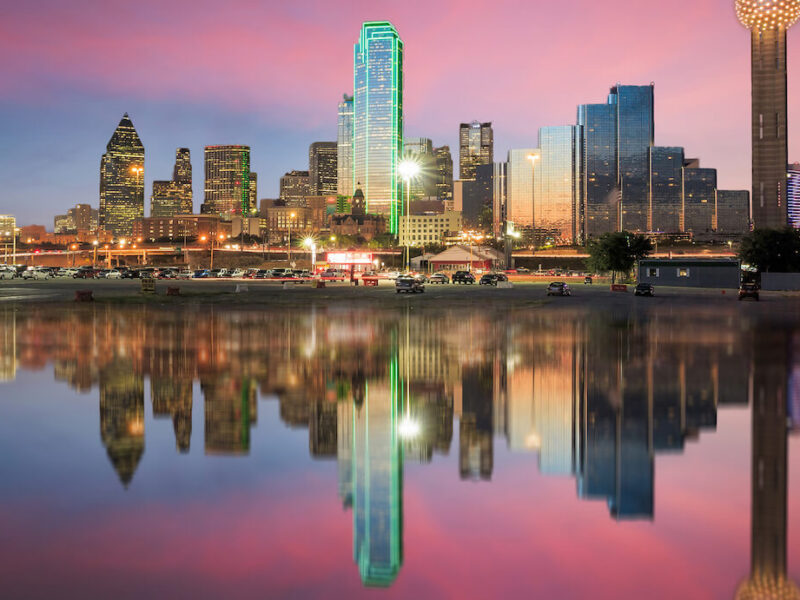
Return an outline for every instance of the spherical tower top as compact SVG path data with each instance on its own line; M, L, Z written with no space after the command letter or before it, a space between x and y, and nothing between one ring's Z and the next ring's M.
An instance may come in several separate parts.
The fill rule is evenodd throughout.
M767 30L779 28L788 30L800 17L800 0L735 0L735 6L738 19L747 29Z

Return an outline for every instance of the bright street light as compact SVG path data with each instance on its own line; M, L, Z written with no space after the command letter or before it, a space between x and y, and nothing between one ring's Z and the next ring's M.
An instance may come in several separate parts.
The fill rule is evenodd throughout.
M405 182L406 186L405 232L405 268L407 272L410 267L410 249L409 245L410 237L409 219L410 213L410 183L412 179L417 177L421 171L420 164L414 160L409 158L401 161L398 165L398 172Z
M403 159L398 165L398 171L400 175L404 180L408 181L419 175L421 168L419 163L412 159Z

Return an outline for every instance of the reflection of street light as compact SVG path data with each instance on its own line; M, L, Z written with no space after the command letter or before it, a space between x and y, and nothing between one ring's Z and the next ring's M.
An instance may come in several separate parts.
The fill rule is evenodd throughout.
M420 434L421 428L419 422L410 417L410 415L403 418L398 425L398 432L400 436L406 439L411 439L415 438Z
M406 184L406 198L405 221L405 241L406 259L405 266L407 272L410 268L410 253L409 240L410 234L409 227L410 205L410 182L419 175L421 169L419 163L412 159L405 159L398 164L398 171L400 175L404 180Z

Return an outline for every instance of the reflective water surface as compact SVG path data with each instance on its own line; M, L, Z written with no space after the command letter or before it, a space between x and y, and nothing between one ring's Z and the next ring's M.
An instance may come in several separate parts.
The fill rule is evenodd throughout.
M69 309L0 307L0 596L11 598L94 597L348 597L377 594L401 597L691 598L796 598L800 575L800 470L800 324L751 320L734 310L653 310L616 313L600 309L436 309L311 308L282 311L96 306Z

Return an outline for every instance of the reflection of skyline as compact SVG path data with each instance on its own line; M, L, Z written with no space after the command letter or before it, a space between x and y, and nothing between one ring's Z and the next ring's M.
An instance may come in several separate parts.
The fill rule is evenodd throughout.
M84 392L99 387L101 438L121 482L129 486L145 451L145 404L149 395L154 418L171 418L177 452L189 452L193 435L203 435L200 445L207 454L249 455L257 421L259 397L277 398L280 420L291 429L307 429L309 456L336 462L340 502L353 513L353 555L364 585L392 585L403 563L403 471L405 462L427 463L453 450L454 419L458 419L457 464L452 477L476 481L490 481L495 467L495 443L504 443L511 453L530 453L542 475L575 478L578 498L602 500L615 520L654 518L655 455L680 452L703 431L716 429L717 410L727 405L744 406L770 361L756 361L753 336L746 326L732 329L727 317L710 313L688 326L682 317L669 313L623 318L544 313L470 313L470 318L444 311L417 315L326 310L274 314L252 311L169 312L143 308L124 310L93 307L66 311L66 319L44 319L37 310L1 314L5 349L13 347L15 368L42 369L51 361L55 377ZM791 407L794 394L792 353L788 350L768 378L783 377L783 396ZM205 425L200 434L192 430L193 400L200 399ZM407 419L415 422L414 434L403 437L400 430Z

